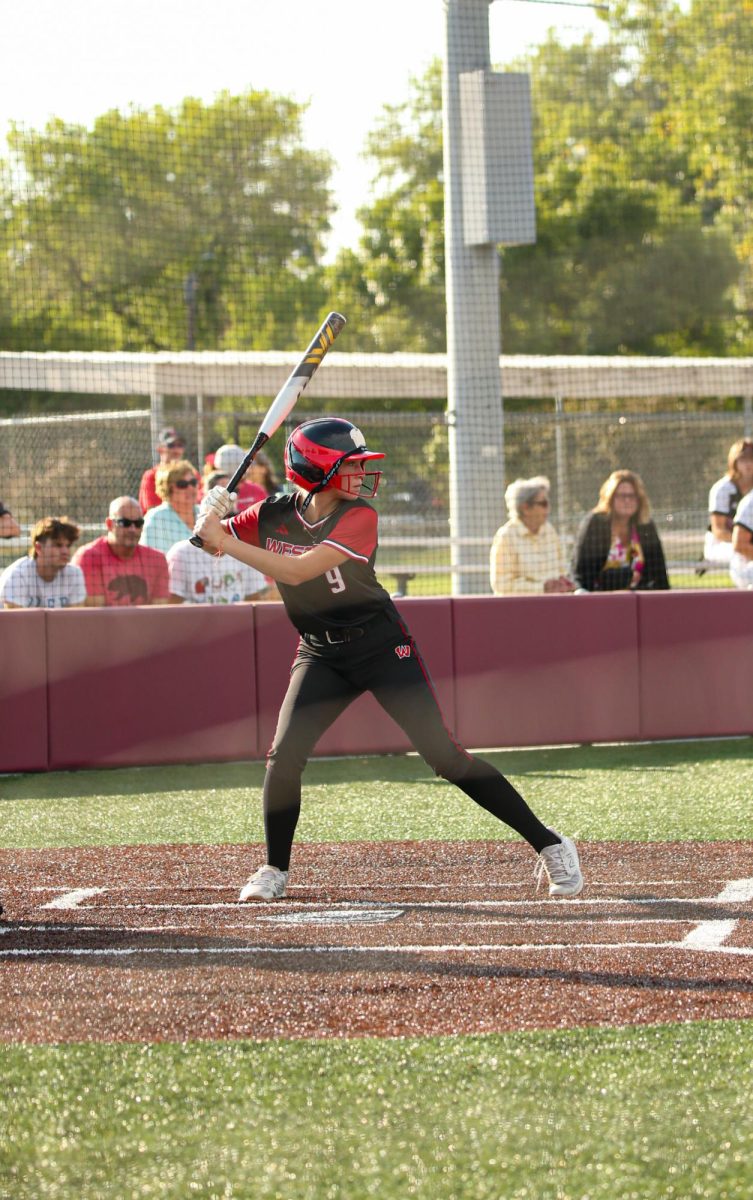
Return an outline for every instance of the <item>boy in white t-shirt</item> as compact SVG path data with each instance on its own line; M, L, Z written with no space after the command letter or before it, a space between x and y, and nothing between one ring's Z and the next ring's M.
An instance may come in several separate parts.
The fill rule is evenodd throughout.
M37 522L32 531L29 556L16 560L0 576L0 600L5 608L69 608L83 605L87 595L84 575L80 568L70 563L71 548L80 535L79 527L67 517L48 516Z

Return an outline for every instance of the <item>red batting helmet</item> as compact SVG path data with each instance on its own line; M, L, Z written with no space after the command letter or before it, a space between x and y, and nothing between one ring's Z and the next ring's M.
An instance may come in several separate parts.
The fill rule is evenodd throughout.
M285 450L286 478L312 495L329 488L349 489L349 476L339 476L340 466L348 459L363 463L385 458L383 453L368 451L361 430L343 418L327 417L306 422L297 427L289 437ZM362 488L370 496L376 495L381 475L380 471L364 473Z

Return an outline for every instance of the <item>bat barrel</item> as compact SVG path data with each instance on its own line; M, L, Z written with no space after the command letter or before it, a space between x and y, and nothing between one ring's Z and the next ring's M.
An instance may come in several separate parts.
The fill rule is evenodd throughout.
M306 351L278 393L263 421L253 444L228 483L227 490L232 493L238 486L257 453L287 417L331 346L347 322L342 314L332 310L323 322ZM200 548L203 542L197 534L190 538L191 543Z

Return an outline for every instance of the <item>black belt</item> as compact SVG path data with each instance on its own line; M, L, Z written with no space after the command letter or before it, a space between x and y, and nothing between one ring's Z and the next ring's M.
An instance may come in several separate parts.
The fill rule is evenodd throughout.
M322 645L326 644L333 645L345 644L360 639L366 634L367 630L361 626L351 626L332 630L326 630L323 637L309 633L305 634L304 638L316 645Z

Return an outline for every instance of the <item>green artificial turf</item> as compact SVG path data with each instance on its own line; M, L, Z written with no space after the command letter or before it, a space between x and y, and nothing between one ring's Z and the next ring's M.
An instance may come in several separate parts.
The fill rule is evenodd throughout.
M402 1200L406 1197L447 1200L749 1200L753 1192L753 1127L749 1116L753 1087L753 1025L721 1022L615 1030L587 1030L439 1039L119 1046L3 1047L0 1052L4 1088L3 1153L0 1157L0 1195L22 1200L224 1197L297 1200Z
M650 840L732 840L753 838L753 790L750 785L753 738L676 743L578 747L500 752L485 755L512 779L544 821L583 839ZM155 843L238 843L263 841L260 792L264 767L260 762L53 773L0 778L0 848ZM508 838L515 835L476 806L457 789L434 777L421 759L413 755L311 761L305 776L303 812L297 835L303 841Z

